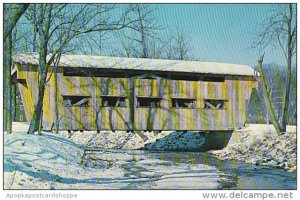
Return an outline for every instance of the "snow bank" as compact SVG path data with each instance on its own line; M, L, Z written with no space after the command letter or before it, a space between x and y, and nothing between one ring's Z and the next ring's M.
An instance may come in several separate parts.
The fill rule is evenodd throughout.
M81 147L103 148L110 149L139 149L161 151L207 151L213 149L219 149L225 147L222 141L226 140L228 141L231 135L231 133L228 137L228 133L224 132L217 133L217 132L206 134L208 133L202 133L195 131L180 132L170 131L136 131L132 132L122 131L71 131L72 132L64 131L59 131L59 135L72 141ZM13 122L13 132L27 132L28 128L28 125L24 123L19 123Z
M218 132L202 133L195 131L180 132L170 131L163 131L159 132L155 131L137 131L133 132L119 131L102 131L98 132L94 131L75 131L71 132L65 131L60 131L59 134L60 135L67 138L71 140L75 143L83 147L105 148L112 149L141 149L145 150L166 151L207 151L213 149L220 149L224 147L228 142L231 136L231 132Z
M82 162L83 150L79 148L76 144L62 137L49 133L45 133L41 136L35 135L30 135L23 133L15 133L10 135L4 134L4 185L5 189L59 189L86 188L93 188L94 183L100 182L108 177L112 179L117 179L124 174L123 169L107 169L103 174L101 170L90 169L88 170L82 167Z
M285 169L291 171L296 171L296 161L297 157L296 154L297 150L296 135L296 126L287 126L287 133L284 134L277 137L274 127L272 125L260 124L250 124L249 127L239 130L234 132L226 148L219 150L211 151L211 153L221 160L230 159L234 159L244 161L247 163L258 165L266 165Z

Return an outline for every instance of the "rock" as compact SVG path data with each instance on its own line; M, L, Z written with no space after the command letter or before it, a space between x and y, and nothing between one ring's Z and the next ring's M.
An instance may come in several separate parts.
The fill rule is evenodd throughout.
M277 163L280 164L278 163L283 163L287 161L287 159L283 156L279 156L281 157L277 158Z
M272 161L272 158L266 158L262 160L264 161L262 162L268 162Z
M268 166L273 166L274 168L277 164L278 163L274 160L272 160L268 162L267 163Z
M253 158L248 161L246 161L247 163L255 165L259 165L259 164L258 160L257 160Z
M295 172L296 170L296 166L290 168L289 167L288 172Z
M254 164L257 166L261 164L259 161L256 161Z
M279 163L278 162L277 167L282 168L284 168L285 164L286 163Z

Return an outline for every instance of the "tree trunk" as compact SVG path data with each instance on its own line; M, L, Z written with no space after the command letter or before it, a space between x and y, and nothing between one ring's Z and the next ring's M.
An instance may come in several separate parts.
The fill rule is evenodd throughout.
M16 99L16 89L17 85L15 84L13 84L12 87L12 121L15 121L16 119L16 104L17 106Z
M40 125L40 121L42 113L43 104L44 92L44 85L45 81L43 81L43 73L41 76L41 81L39 82L38 89L38 93L37 104L35 105L34 112L32 118L30 122L29 131L28 129L28 134L32 134L37 131Z
M43 110L43 105L44 93L46 82L48 70L47 56L49 37L49 33L51 22L51 15L53 4L40 4L41 7L37 10L41 9L40 10L38 17L40 20L38 26L39 50L38 48L39 53L39 57L38 72L39 76L38 85L38 95L37 100L29 127L28 134L32 134L38 130L40 126L41 119ZM44 16L48 16L45 20ZM43 9L46 8L46 10Z
M54 88L55 92L54 90L55 94L54 93L55 97L55 133L58 134L59 126L59 115L58 111L59 113L58 108L58 93L57 78L57 67L56 65L54 72Z
M42 135L42 130L43 126L42 128L43 116L43 112L42 110L39 124L38 133L38 135Z
M141 36L142 52L142 58L148 58L148 50L146 42L145 30L144 29L143 22L140 9L138 5L138 13L139 17L140 29Z
M268 111L270 115L271 120L273 124L277 134L278 136L281 132L281 129L279 123L278 117L276 116L275 111L272 104L271 99L269 92L267 88L267 85L265 80L264 73L262 67L263 59L263 55L258 61L258 71L260 74L260 80L263 92L263 94L266 106Z
M37 38L37 24L36 9L36 4L31 5L33 6L33 20L32 18L33 22L33 41L32 48L32 52L36 52L36 46L37 42L36 44Z
M38 95L37 102L35 106L34 111L32 118L30 122L29 131L28 129L28 134L32 134L37 131L40 125L40 121L42 114L43 103L44 95L45 84L46 80L47 73L43 72L41 75L40 81L38 85Z
M35 106L34 111L30 124L28 132L28 134L32 134L38 130L39 129L42 113L44 95L45 85L47 76L48 68L46 59L47 53L47 44L45 35L42 33L40 38L39 53L39 74L38 89L38 93L37 102Z
M4 42L8 36L9 37L12 31L19 19L27 9L29 5L30 4L20 4L17 6L19 6L14 13L11 13L11 18L4 20L4 33L3 38L4 36ZM4 8L5 9L4 12L9 12Z
M4 90L4 130L6 130L8 134L11 134L12 132L12 104L11 77L11 71L12 57L11 59L12 53L12 34L10 33L7 38L4 42Z
M287 118L289 102L290 91L291 85L291 74L292 56L292 50L293 52L292 45L292 4L289 5L290 13L290 17L288 23L287 21L288 29L288 46L287 65L287 76L286 89L283 106L282 113L282 117L280 127L281 125L281 130L282 132L286 132Z

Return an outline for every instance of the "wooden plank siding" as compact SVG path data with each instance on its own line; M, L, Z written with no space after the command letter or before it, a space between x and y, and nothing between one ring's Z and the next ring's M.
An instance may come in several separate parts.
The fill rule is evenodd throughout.
M64 76L60 67L57 75L58 89L58 99L59 129L62 130L196 130L200 131L217 130L226 130L243 126L246 118L246 101L250 99L252 88L256 88L257 84L251 76L247 76L225 75L225 82L212 82L184 80L173 80L165 78L150 79L144 78L121 78L82 76ZM18 79L25 79L27 82L19 82L18 85L24 104L25 112L27 120L31 119L37 97L37 82L38 74L35 66L16 64ZM45 90L45 95L43 105L43 126L46 130L52 127L55 121L55 101L54 78L49 69L48 80ZM63 95L87 96L89 100L89 104L85 107L71 106L70 107L64 106L63 99ZM125 97L126 107L114 107L102 106L102 96L121 96ZM161 98L160 107L151 108L147 107L138 107L137 100L138 96L147 97L157 97ZM194 108L172 108L172 100L173 97L180 98L190 98L195 100ZM204 99L217 99L226 100L224 109L209 109L205 108ZM133 104L130 106L130 98L133 97ZM133 122L130 113L134 113ZM133 80L133 84L129 83Z

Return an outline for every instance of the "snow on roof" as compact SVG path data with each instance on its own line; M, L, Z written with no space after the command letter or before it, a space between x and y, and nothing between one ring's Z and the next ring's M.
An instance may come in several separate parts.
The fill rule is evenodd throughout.
M235 75L252 76L255 74L255 70L249 66L245 65L210 62L189 61L175 60L152 59L138 58L113 57L101 56L77 55L62 55L60 60L59 67L77 67L92 68L107 69L130 70L157 71L172 72L202 73L205 74L220 74ZM13 57L13 61L17 63L26 64L38 65L38 54L28 53L24 54L15 54Z

